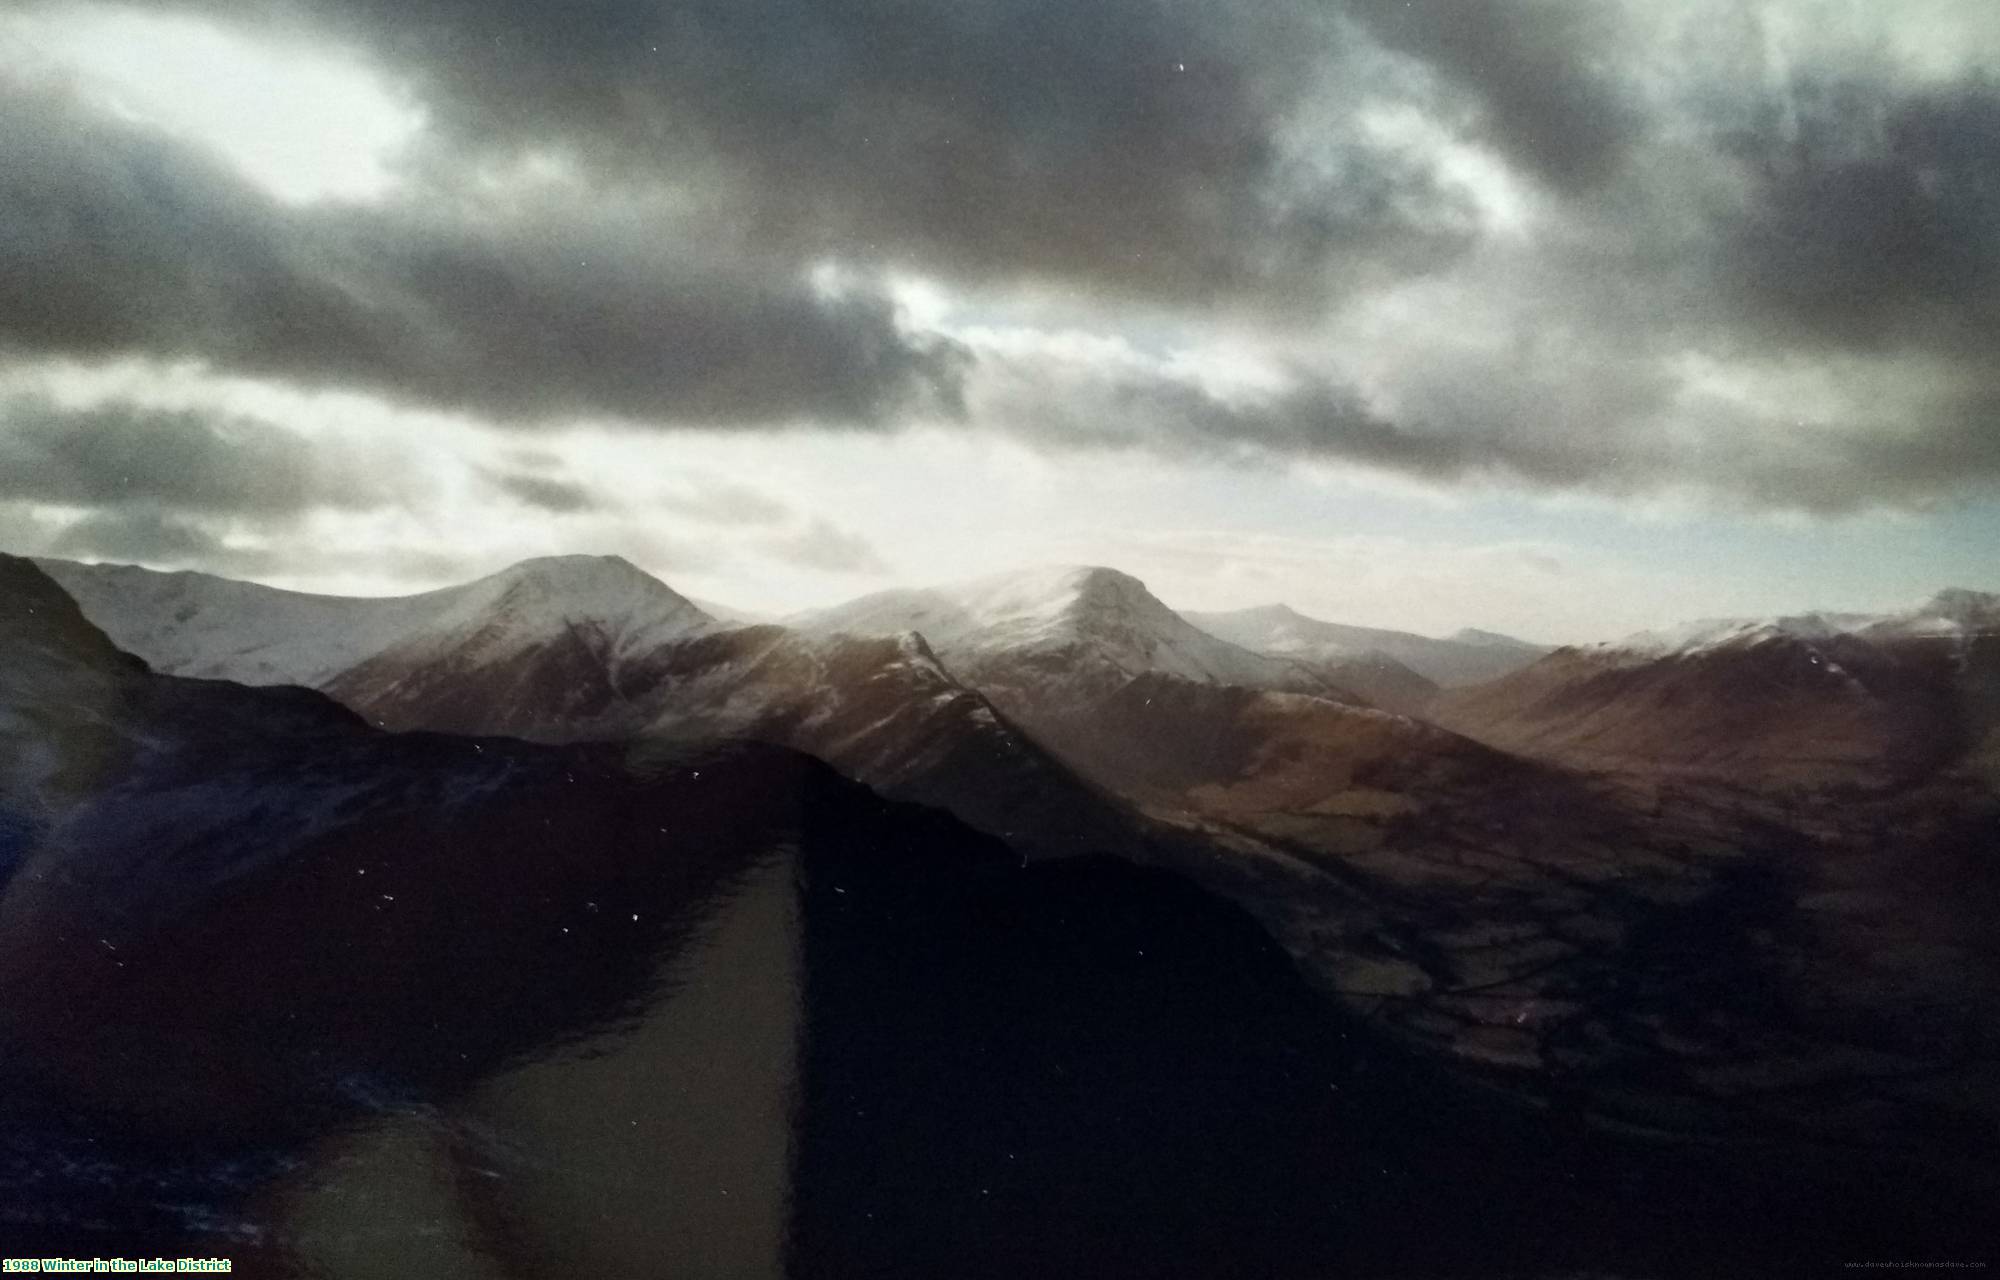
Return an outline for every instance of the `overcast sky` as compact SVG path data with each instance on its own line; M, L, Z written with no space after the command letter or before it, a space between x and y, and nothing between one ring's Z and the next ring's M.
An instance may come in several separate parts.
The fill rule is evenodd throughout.
M1590 639L1706 614L1909 604L1948 584L2000 589L2000 4L1970 0L575 0L158 0L142 6L11 0L0 18L0 548L213 571L310 589L383 593L441 585L543 552L620 552L688 593L778 613L874 590L1048 561L1115 563L1184 608L1287 602L1317 616L1437 632L1474 624L1550 640Z

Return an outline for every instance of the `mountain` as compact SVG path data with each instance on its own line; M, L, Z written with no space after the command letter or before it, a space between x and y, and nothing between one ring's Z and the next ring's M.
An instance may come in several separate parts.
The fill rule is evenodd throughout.
M997 709L1089 779L1150 807L1286 832L1307 841L1332 828L1345 840L1351 819L1375 823L1425 806L1433 796L1401 794L1449 787L1511 786L1518 774L1496 751L1371 706L1308 660L1252 652L1192 626L1128 575L1104 568L1059 568L1007 575L939 588L886 592L802 617L798 624L822 635L900 631L921 633L950 673L990 699Z
M1214 819L1313 845L1323 833L1346 834L1358 823L1372 826L1423 811L1454 791L1518 786L1524 772L1499 753L1421 721L1373 708L1358 708L1299 693L1207 684L1151 673L1137 677L1060 727L1055 739L1066 758L1121 792L1155 803L1187 805Z
M810 753L887 795L936 806L1029 852L1058 853L1131 849L1138 836L1122 805L1082 780L996 709L987 698L952 677L918 633L885 636L813 635L769 625L706 634L657 649L642 666L650 694L640 699L647 713L633 734L647 740L666 743L738 737L781 743Z
M1183 616L1201 629L1253 651L1330 666L1361 661L1392 662L1441 688L1450 688L1486 681L1519 669L1548 652L1547 648L1496 633L1466 629L1442 640L1404 632L1328 622L1301 614L1282 603L1237 611L1189 613ZM1422 691L1404 678L1399 696L1407 698Z
M1910 611L1893 614L1812 614L1755 619L1710 619L1605 644L1561 649L1527 668L1483 686L1451 691L1438 705L1439 722L1493 745L1591 767L1661 769L1810 785L1836 781L1879 783L1920 778L1991 743L2000 705L2000 597L1952 590Z
M527 561L465 586L396 602L398 620L408 620L397 639L317 682L325 691L388 727L511 734L543 741L618 736L647 713L633 705L652 689L653 655L664 645L717 628L715 621L660 582L618 557L566 557ZM364 603L348 626L369 631L375 606Z
M760 625L774 621L769 615L706 599L689 597L690 601L706 614L719 622L740 626Z
M1138 579L1108 567L1064 566L1003 574L935 588L891 590L789 619L794 625L821 634L844 633L874 635L919 631L956 675L986 692L1002 706L1104 696L1135 676L1152 673L1203 683L1309 692L1348 701L1357 700L1297 662L1258 654L1199 630L1152 595Z
M502 671L525 655L552 649L588 654L612 665L661 641L711 628L715 621L660 582L619 557L563 556L525 561L468 584L410 596L379 598L338 597L293 592L197 573L161 573L132 566L82 564L58 560L37 561L117 644L173 674L229 679L248 684L292 684L317 688L367 660L393 653L399 666L414 670L443 660Z
M1404 715L1423 715L1440 690L1440 684L1379 649L1363 649L1315 632L1315 628L1333 626L1299 615L1282 604L1230 613L1191 613L1184 615L1191 623L1217 637L1268 656L1294 661L1311 668L1331 682L1359 693L1372 705Z
M516 737L551 743L641 738L678 744L748 737L806 750L887 794L943 807L982 828L1033 849L1068 852L1119 847L1132 834L1113 801L1082 783L944 670L913 637L813 636L774 626L727 628L639 569L613 556L529 560L463 587L386 600L306 595L206 576L50 561L49 571L74 587L92 619L164 671L264 683L305 683L321 689L380 728Z
M317 692L160 675L120 651L33 565L0 558L0 1188L11 1231L64 1254L225 1253L275 1274L343 1274L418 1255L440 1273L506 1261L570 1273L648 1239L703 1274L1017 1274L1037 1266L1090 1275L1397 1273L1484 1275L1503 1256L1525 1274L1727 1273L1743 1261L1894 1256L1916 1238L1970 1257L1989 1231L1995 1093L1984 1033L1995 1013L1993 806L1960 827L1930 791L1836 809L1822 830L1780 826L1781 804L1687 806L1676 788L1595 788L1408 719L1303 694L1144 672L1092 704L1106 757L1217 815L1190 866L1257 909L1257 922L1175 876L1090 856L1032 863L942 814L889 801L792 749L713 740L727 725L787 718L786 686L838 691L796 704L798 735L917 717L876 744L907 747L920 775L966 742L951 717L1008 723L917 636L810 637L779 629L706 630L658 645L700 673L688 703L713 719L612 744L382 732ZM1893 634L1981 670L1978 610L1945 635L1925 616L1889 620Z

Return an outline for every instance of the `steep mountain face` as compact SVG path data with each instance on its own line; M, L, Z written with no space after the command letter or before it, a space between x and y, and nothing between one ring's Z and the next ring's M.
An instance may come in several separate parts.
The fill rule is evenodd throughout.
M1025 850L1044 854L1127 849L1137 837L1120 804L1088 785L1000 714L985 697L954 679L916 632L887 637L817 636L769 625L709 634L658 649L642 665L646 719L635 732L652 742L675 743L729 736L781 743L810 753L887 795L934 805Z
M1495 745L1588 766L1679 770L1806 785L1840 781L1878 783L1919 778L1991 742L2000 667L2000 618L1991 595L1949 591L1921 608L1899 615L1816 614L1763 620L1710 620L1605 645L1560 650L1531 667L1486 685L1452 692L1439 705L1440 722Z
M84 586L86 606L164 670L223 675L252 682L307 680L380 728L510 736L551 743L643 737L681 744L744 736L806 750L886 794L941 806L982 828L1035 850L1071 852L1121 847L1132 835L1116 806L1019 734L979 695L956 683L914 637L809 636L772 626L724 628L664 585L616 557L562 557L529 561L463 587L389 600L306 596L196 575L57 564L55 570Z
M1333 623L1303 615L1281 604L1236 611L1187 613L1185 618L1207 632L1257 652L1316 663L1338 671L1343 664L1370 661L1396 663L1436 687L1449 688L1490 680L1527 665L1550 650L1497 633L1465 629L1444 640L1391 630ZM1406 698L1422 690L1404 677L1397 677L1383 692Z
M144 662L117 649L55 582L28 560L0 554L0 792L0 827L7 817L36 826L54 820L79 796L99 796L107 787L136 773L190 772L205 766L258 760L264 740L275 734L294 740L352 734L361 724L351 713L324 698L294 689L248 690L232 684L156 677ZM292 760L289 766L303 775L317 774ZM194 831L171 834L174 841L197 837Z

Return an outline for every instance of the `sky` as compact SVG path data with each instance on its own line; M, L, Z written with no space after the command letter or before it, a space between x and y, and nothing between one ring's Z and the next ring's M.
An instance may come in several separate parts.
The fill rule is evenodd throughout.
M1910 606L1946 585L2000 590L2000 12L1989 0L1682 0L574 0L156 0L146 5L13 0L0 15L0 549L218 572L301 589L374 594L428 589L545 553L620 553L688 594L770 614L1042 562L1115 564L1180 608L1222 609L1282 601L1318 617L1438 633L1474 625L1553 642L1600 639L1700 616Z

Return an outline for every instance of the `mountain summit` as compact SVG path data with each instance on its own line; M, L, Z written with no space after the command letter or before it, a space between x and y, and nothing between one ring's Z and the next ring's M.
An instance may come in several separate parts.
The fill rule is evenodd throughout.
M814 632L877 635L920 631L959 677L982 687L995 683L1021 698L1053 697L1062 690L1100 695L1135 677L1152 672L1202 683L1285 689L1348 697L1293 661L1254 653L1196 628L1152 594L1139 579L1113 569L1094 566L1058 566L986 577L932 588L887 591L797 617L794 623Z

